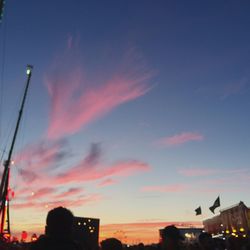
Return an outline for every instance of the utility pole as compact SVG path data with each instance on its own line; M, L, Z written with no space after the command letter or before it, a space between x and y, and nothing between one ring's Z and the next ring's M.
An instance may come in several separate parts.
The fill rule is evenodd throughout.
M29 65L27 65L26 73L27 75L27 80L25 89L22 101L20 110L19 111L18 117L15 129L12 141L7 160L4 163L4 171L2 176L2 180L0 186L0 220L1 218L0 225L0 235L8 239L9 239L11 234L10 227L9 205L9 184L10 166L12 161L11 159L19 127L22 115L25 102L29 85L32 73L33 66Z

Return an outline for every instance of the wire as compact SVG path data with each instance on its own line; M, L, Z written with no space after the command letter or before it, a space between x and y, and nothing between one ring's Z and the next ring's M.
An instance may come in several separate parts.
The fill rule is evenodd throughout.
M7 17L6 13L5 14L5 22L1 22L3 23L2 28L3 26L3 35L2 52L2 58L0 76L0 111L0 140L2 136L2 115L3 105L4 81L5 66L6 60L6 46L7 28ZM6 12L6 6L5 7L5 12Z

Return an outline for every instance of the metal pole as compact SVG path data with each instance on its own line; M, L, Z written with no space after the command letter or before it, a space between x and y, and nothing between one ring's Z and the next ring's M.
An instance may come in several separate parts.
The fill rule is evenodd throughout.
M2 213L1 223L0 234L3 234L4 228L5 217L6 207L5 208L6 203L6 199L8 194L9 180L9 173L11 160L12 154L14 147L21 119L25 102L30 81L32 73L33 66L29 65L27 65L26 73L28 77L27 80L25 89L21 105L19 112L18 118L15 129L11 145L7 160L5 162L4 167L5 167L0 188L1 196L2 194L1 201L0 213ZM8 231L10 231L10 228L8 228ZM9 222L8 220L8 224L9 226Z

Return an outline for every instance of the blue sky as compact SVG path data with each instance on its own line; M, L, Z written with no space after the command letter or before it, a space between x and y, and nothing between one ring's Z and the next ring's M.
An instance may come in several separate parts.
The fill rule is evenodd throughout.
M204 217L212 216L207 209L220 194L222 208L243 201L249 206L250 202L247 192L249 188L249 131L250 123L249 115L250 98L249 61L250 45L249 18L250 4L246 1L149 1L36 1L26 0L22 1L7 1L3 20L0 30L2 92L1 97L1 150L3 150L6 134L14 124L25 80L25 64L34 64L31 86L14 158L18 158L13 169L13 187L17 194L13 201L13 219L21 224L23 214L32 214L32 219L26 220L28 228L43 224L42 216L52 207L57 205L56 198L63 205L69 206L77 215L99 217L103 223L136 222L145 220L160 221L197 221L193 211L199 204L204 207ZM117 213L111 213L114 207L118 208ZM76 205L70 199L79 200Z

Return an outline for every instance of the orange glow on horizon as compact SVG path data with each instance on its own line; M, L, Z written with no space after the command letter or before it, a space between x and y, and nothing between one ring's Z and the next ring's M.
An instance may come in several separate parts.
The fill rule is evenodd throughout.
M145 244L158 243L159 241L159 229L163 228L168 225L175 225L180 228L187 227L202 227L202 224L199 222L142 222L140 223L131 223L115 224L111 224L101 225L99 231L99 242L107 238L113 237L117 238L123 242L121 243L130 244L137 244L141 242ZM28 234L28 239L34 233L39 235L44 233L44 226L38 226L35 228L27 230ZM13 237L14 235L20 239L22 230L24 229L18 228L18 231L13 232Z

